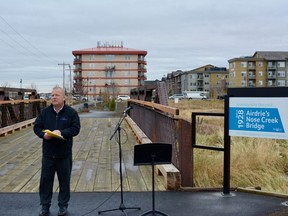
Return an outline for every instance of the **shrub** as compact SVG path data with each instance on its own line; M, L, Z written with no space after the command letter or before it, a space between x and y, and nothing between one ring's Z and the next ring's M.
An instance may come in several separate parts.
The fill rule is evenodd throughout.
M108 103L109 111L115 111L116 105L115 99L110 99Z

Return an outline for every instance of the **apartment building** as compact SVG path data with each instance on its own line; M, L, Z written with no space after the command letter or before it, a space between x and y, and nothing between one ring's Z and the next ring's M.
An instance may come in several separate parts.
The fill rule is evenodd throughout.
M173 72L166 74L168 75L164 78L162 78L162 81L165 82L166 86L167 93L170 95L182 93L181 86L181 77L183 73L183 71L182 70L178 70Z
M116 45L109 45L108 43L101 45L99 41L97 47L73 51L74 59L74 81L73 90L74 94L77 94L86 96L90 99L95 99L105 93L113 97L120 95L129 95L131 89L137 88L143 86L146 79L146 65L145 56L147 55L147 51L134 49L123 47L123 43Z
M213 92L214 90L227 88L226 87L226 81L228 77L228 70L224 67L217 67L210 64L192 70L184 72L182 76L182 88L181 86L182 91L200 91Z
M288 59L288 52L266 51L256 51L253 56L246 56L232 59L228 60L229 66L229 87L280 87L287 86L288 82L288 65L287 67Z
M168 74L165 80L169 95L175 94L177 93L181 93L185 91L206 91L209 95L210 98L216 98L225 94L226 93L228 74L228 70L224 67L217 67L213 65L209 64L189 71L183 71L185 72L179 70Z

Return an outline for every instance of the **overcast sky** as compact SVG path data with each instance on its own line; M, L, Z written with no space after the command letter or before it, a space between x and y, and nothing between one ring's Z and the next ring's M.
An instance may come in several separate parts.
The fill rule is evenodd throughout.
M96 47L98 41L111 44L123 41L124 47L135 49L146 50L148 53L146 57L147 65L147 76L148 80L160 79L168 73L178 70L191 70L207 64L228 68L228 60L235 57L253 55L255 51L288 51L288 0L199 0L77 0L10 0L1 2L0 13L0 86L20 87L20 79L23 79L22 88L30 88L32 84L37 86L38 92L50 92L52 87L63 84L61 63L74 65L72 51L82 49ZM69 74L68 66L65 74L68 80Z

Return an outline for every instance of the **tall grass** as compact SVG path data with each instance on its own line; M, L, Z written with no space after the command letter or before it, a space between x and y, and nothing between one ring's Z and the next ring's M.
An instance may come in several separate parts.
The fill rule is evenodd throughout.
M240 137L231 137L231 176L230 183L231 187L260 187L264 191L274 192L288 194L288 140L267 139ZM223 187L223 152L219 152L199 149L194 149L194 183L196 187ZM223 147L224 142L224 123L223 118L217 117L202 117L197 120L197 131L196 144ZM224 112L224 101L183 101L176 104L170 102L170 106L176 107L180 109L180 117L191 122L191 112Z

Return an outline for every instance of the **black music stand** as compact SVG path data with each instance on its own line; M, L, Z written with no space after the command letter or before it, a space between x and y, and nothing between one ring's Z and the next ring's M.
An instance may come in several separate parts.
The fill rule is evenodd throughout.
M117 132L118 136L118 141L117 139L119 146L119 159L120 165L119 163L120 179L120 183L121 193L120 191L121 197L120 206L117 208L110 209L108 210L98 211L98 214L101 214L105 212L109 212L119 210L124 213L125 216L127 216L127 213L124 211L127 209L135 209L139 210L142 208L138 207L125 207L124 203L123 194L123 183L122 166L122 157L121 140L121 124L127 115L127 111L130 109L126 109L123 113L123 114L120 118L118 123L117 124L114 132L110 138L111 141L112 139Z
M158 164L169 164L171 163L172 153L172 146L171 144L163 143L146 143L148 144L143 144L135 145L134 148L134 165L151 165L152 167L152 210L148 211L140 216L150 215L150 214L154 216L155 215L160 214L158 215L168 216L168 215L162 212L155 210L155 187L154 185L155 181L154 177L155 173L154 166Z

